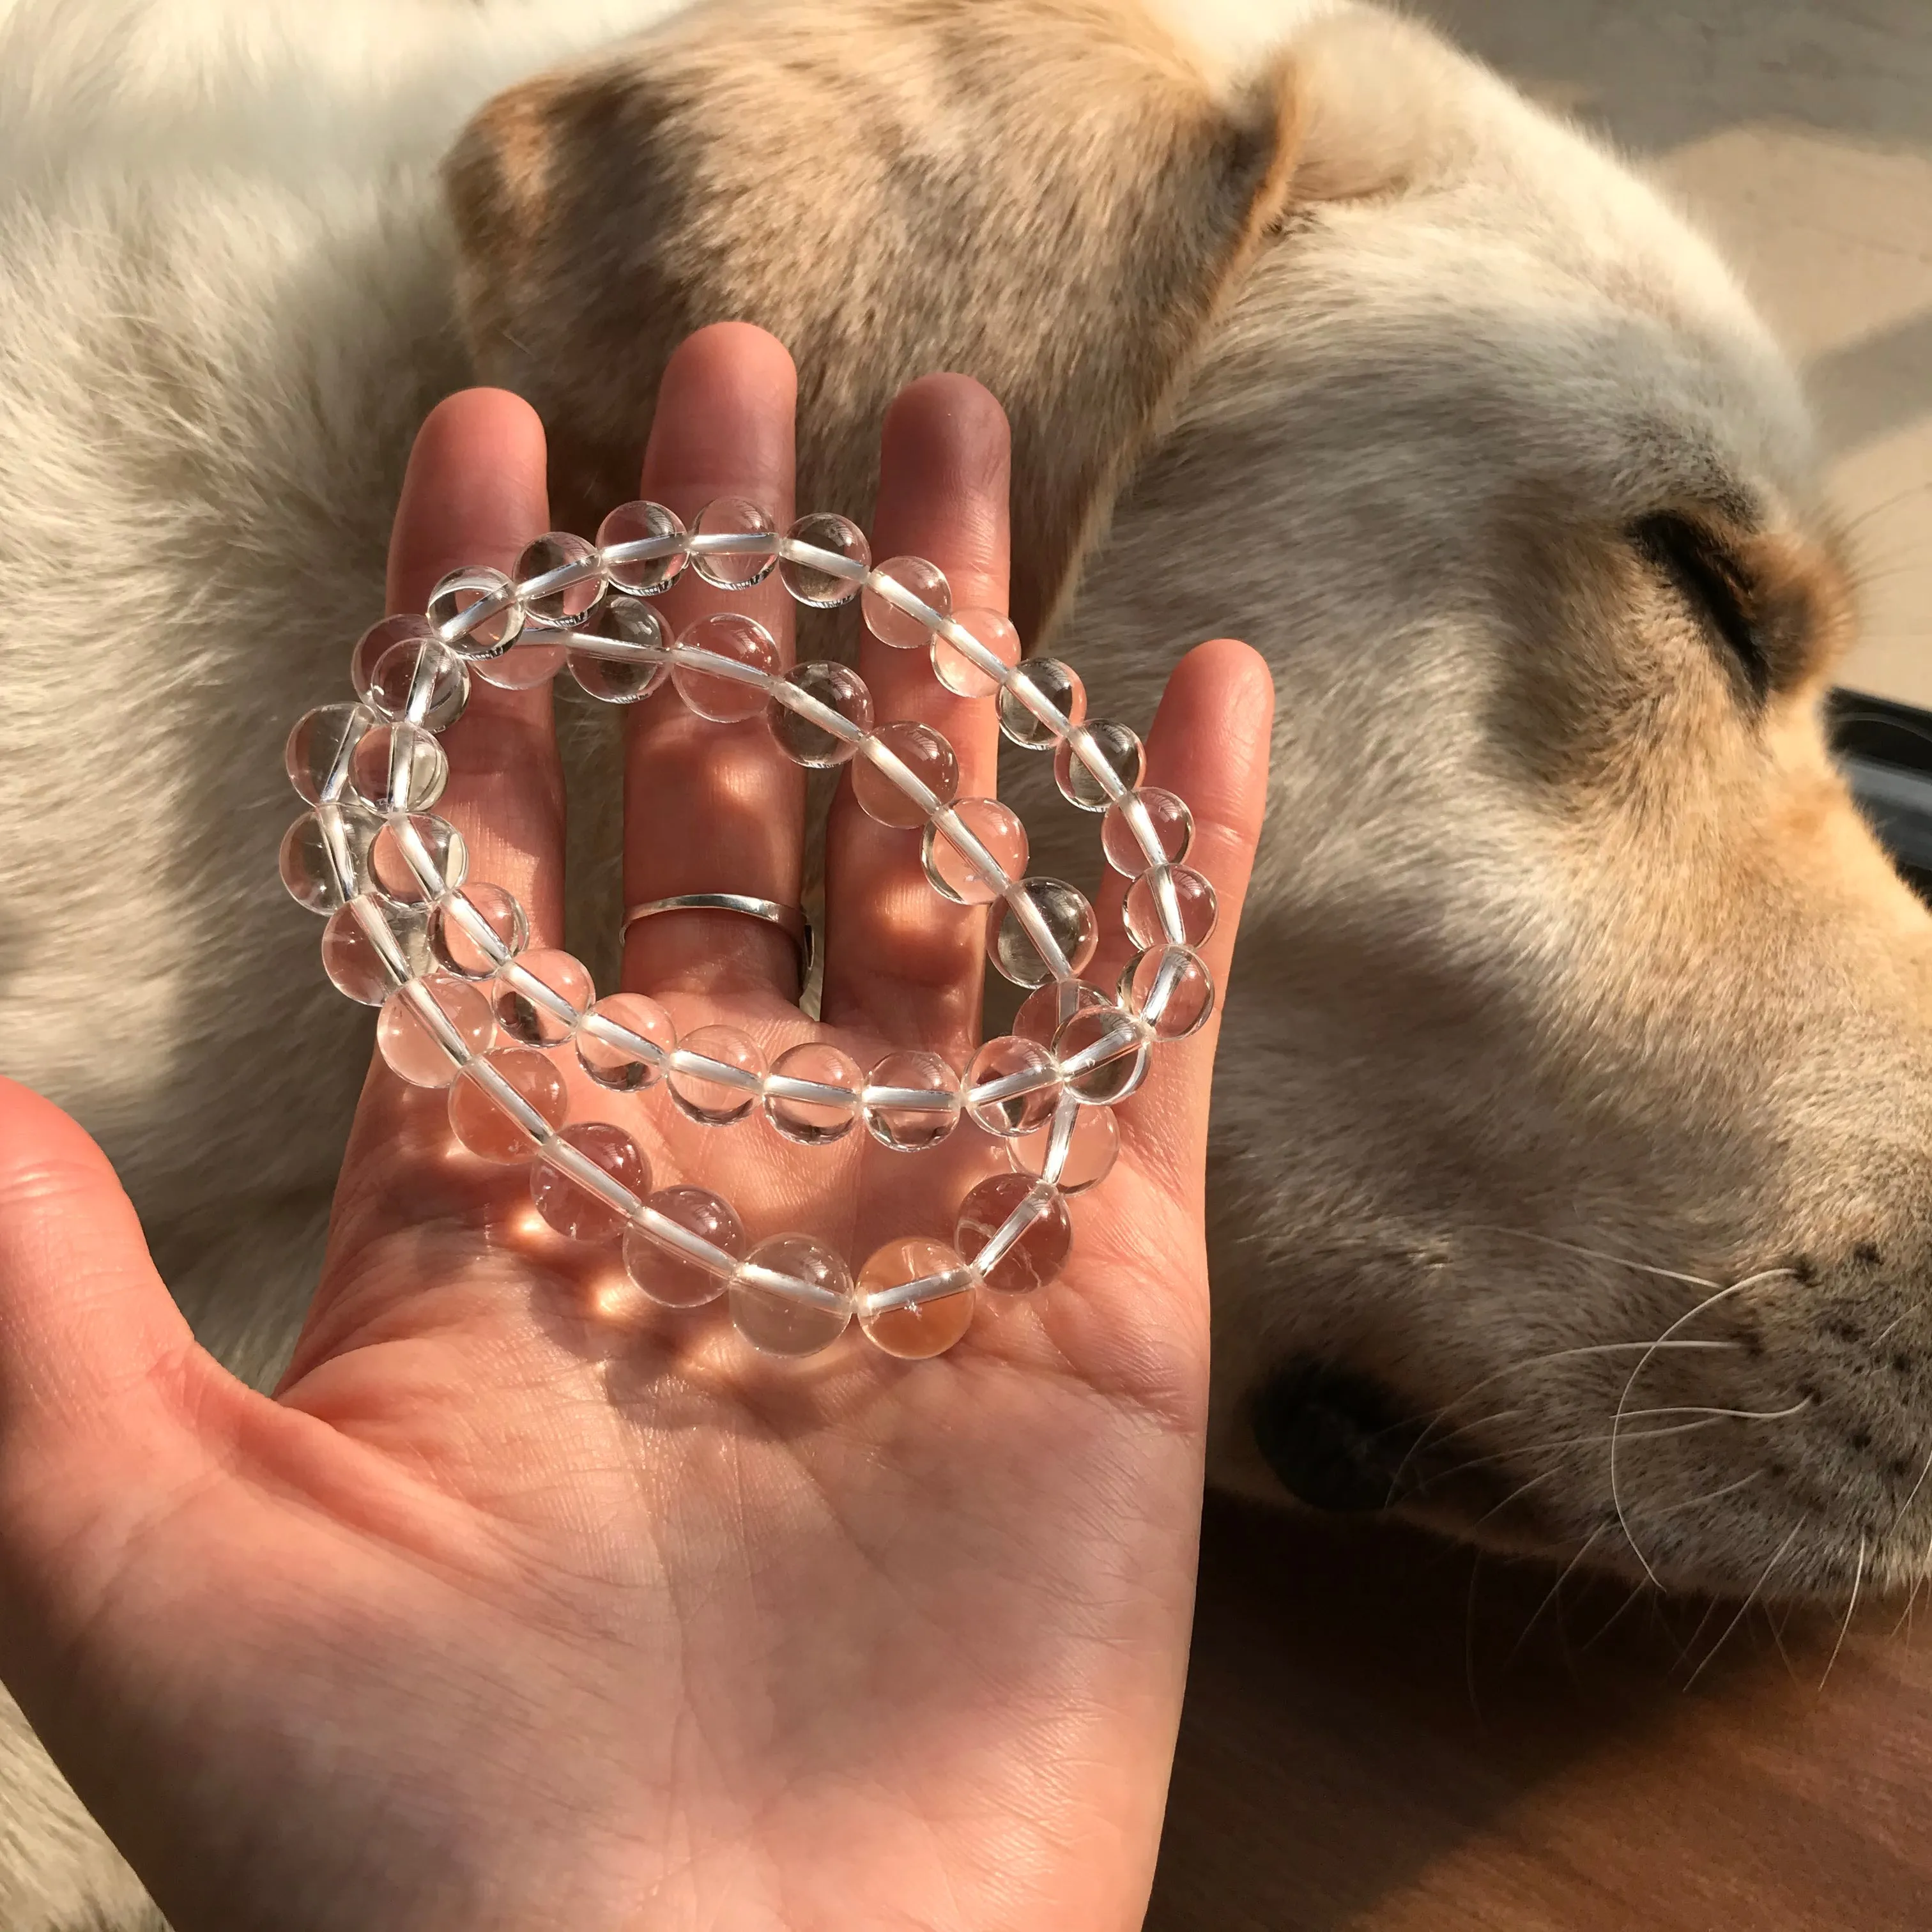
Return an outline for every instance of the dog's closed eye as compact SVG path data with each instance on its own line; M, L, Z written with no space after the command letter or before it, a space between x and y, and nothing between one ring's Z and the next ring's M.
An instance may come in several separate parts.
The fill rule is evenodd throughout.
M1629 537L1640 559L1664 578L1712 637L1723 647L1736 670L1741 674L1753 704L1762 704L1772 687L1774 665L1754 614L1753 595L1745 574L1737 560L1708 529L1677 512L1662 512L1643 518L1631 527Z

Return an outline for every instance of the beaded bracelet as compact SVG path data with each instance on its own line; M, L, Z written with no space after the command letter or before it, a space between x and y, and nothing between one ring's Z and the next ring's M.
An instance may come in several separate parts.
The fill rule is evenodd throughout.
M1057 659L1021 660L1018 633L995 611L955 613L944 574L916 556L873 566L863 532L840 515L807 515L783 535L754 503L722 498L686 526L662 505L628 503L604 518L596 542L553 532L526 547L515 573L465 568L441 580L422 615L385 617L358 640L351 666L357 700L310 710L289 736L286 764L308 810L282 841L280 876L296 902L324 916L322 965L345 995L379 1009L378 1050L403 1080L447 1091L452 1134L471 1153L496 1163L530 1162L536 1210L565 1237L621 1245L629 1276L656 1304L692 1308L728 1292L735 1327L762 1351L802 1356L835 1342L854 1318L882 1349L904 1358L938 1354L965 1332L979 1289L1023 1294L1054 1278L1072 1245L1066 1197L1104 1179L1118 1150L1112 1106L1140 1085L1152 1046L1196 1033L1211 1014L1214 988L1198 952L1216 918L1212 885L1183 864L1193 832L1189 807L1172 792L1144 787L1142 740L1124 724L1088 722L1082 680ZM691 710L721 723L764 714L774 741L803 767L850 766L859 806L884 826L922 831L923 867L934 890L956 904L998 906L986 940L992 964L1029 994L1010 1034L982 1045L964 1076L927 1051L894 1051L866 1071L828 1042L796 1045L771 1062L736 1028L706 1024L682 1036L656 1001L628 992L596 999L588 970L566 952L530 946L524 910L500 886L470 880L460 832L432 812L448 776L439 734L463 712L473 675L507 688L535 687L565 670L595 699L629 704L670 682ZM664 1088L688 1118L722 1126L761 1112L788 1142L829 1145L861 1124L884 1147L911 1152L938 1145L965 1115L1006 1144L1013 1171L980 1181L961 1203L951 1243L913 1237L888 1243L858 1270L811 1237L784 1234L751 1247L730 1204L694 1186L658 1187L633 1137L610 1122L569 1120L566 1084L549 1054L568 1045L592 1082L618 1093ZM688 565L714 587L748 590L774 569L799 604L828 609L858 596L868 629L888 646L927 649L939 682L961 697L992 698L1009 741L1053 754L1058 789L1078 808L1100 814L1106 861L1127 878L1124 922L1137 950L1111 998L1078 978L1098 945L1094 910L1073 886L1027 874L1028 839L1017 814L996 799L958 799L958 760L943 735L919 722L874 722L871 694L856 670L829 660L782 670L776 640L748 615L714 612L670 640L652 604Z

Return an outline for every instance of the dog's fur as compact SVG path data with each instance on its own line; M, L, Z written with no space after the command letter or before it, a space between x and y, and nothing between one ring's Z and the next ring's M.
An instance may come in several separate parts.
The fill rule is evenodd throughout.
M1280 1493L1256 1442L1305 1490L1402 1503L1457 1528L1701 1586L1830 1592L1919 1574L1932 1527L1928 1126L1932 1124L1932 922L1890 872L1827 762L1817 707L1848 600L1793 382L1723 268L1617 163L1414 26L1357 8L1251 0L752 0L698 8L635 45L606 45L657 5L286 8L19 1L0 17L0 551L12 625L0 730L0 1032L7 1070L60 1098L106 1143L201 1333L244 1374L268 1374L298 1318L361 1056L362 1025L314 971L314 933L272 885L281 730L340 680L343 652L380 598L381 543L410 429L434 396L476 374L530 394L551 428L562 520L578 528L629 494L658 370L685 330L724 315L771 326L801 364L801 502L866 516L879 417L901 380L944 365L985 379L1016 425L1016 616L1084 668L1098 710L1143 722L1178 650L1214 632L1246 635L1271 659L1280 695L1272 805L1218 1072L1214 1191L1219 1475ZM16 1726L0 1750L0 1924L42 1932L86 1908L131 1924L140 1895ZM1042 857L1078 877L1092 830L1040 810ZM591 743L573 847L614 846ZM498 95L455 146L443 214L434 168L472 106L580 47L598 52ZM578 874L579 938L610 912L608 860Z

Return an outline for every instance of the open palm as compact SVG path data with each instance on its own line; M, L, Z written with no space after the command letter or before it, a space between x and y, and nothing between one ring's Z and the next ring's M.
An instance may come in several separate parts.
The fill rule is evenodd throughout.
M850 1340L802 1363L754 1356L717 1310L665 1311L629 1292L614 1249L566 1242L531 1214L526 1172L487 1166L452 1146L442 1097L372 1068L344 1167L325 1274L290 1373L272 1401L238 1385L195 1346L153 1274L126 1198L80 1130L22 1088L0 1089L0 1661L29 1718L178 1925L313 1928L1116 1928L1137 1924L1145 1902L1184 1678L1198 1520L1208 1336L1200 1198L1212 1033L1169 1050L1120 1114L1121 1156L1105 1187L1075 1202L1072 1258L1049 1291L986 1303L962 1346L937 1361L901 1363ZM915 836L874 824L841 795L829 829L824 1025L800 1015L790 942L742 916L682 912L632 929L624 984L664 1001L682 1030L723 1022L777 1052L828 1040L867 1066L890 1047L925 1047L961 1065L976 1040L985 914L944 904L923 881ZM833 1150L792 1148L757 1120L724 1130L681 1120L665 1100L584 1091L644 1145L658 1180L702 1184L734 1204L752 1238L804 1232L856 1262L898 1234L946 1234L965 1187L1006 1160L975 1130L916 1158L856 1136ZM796 902L802 839L800 781L758 724L707 724L663 696L628 721L626 897L724 889ZM874 550L938 562L962 608L1004 600L1006 428L983 390L941 376L907 390L886 424ZM478 391L443 404L418 440L392 554L392 608L421 609L429 584L458 563L504 564L547 524L541 430L514 398ZM682 512L730 493L790 515L792 370L770 338L727 325L687 342L665 378L644 492ZM1208 958L1222 982L1262 802L1269 689L1252 652L1204 645L1176 670L1150 743L1150 778L1188 796L1223 920ZM466 832L472 873L517 893L541 942L560 932L562 801L547 694L482 689L447 741L453 776L441 810ZM860 665L884 717L926 718L954 744L966 796L993 791L992 707L948 697L923 658L870 644ZM1103 909L1103 959L1126 957L1116 908Z

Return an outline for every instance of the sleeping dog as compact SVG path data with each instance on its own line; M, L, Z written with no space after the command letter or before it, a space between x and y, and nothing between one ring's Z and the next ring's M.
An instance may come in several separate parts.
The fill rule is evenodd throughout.
M380 596L382 538L410 430L437 393L480 379L528 394L550 430L559 523L581 530L630 494L659 370L690 328L733 316L772 328L800 366L800 503L867 518L880 416L902 381L936 367L968 370L1003 399L1016 432L1014 613L1028 644L1074 659L1108 714L1144 718L1180 650L1210 633L1244 635L1269 657L1280 694L1272 800L1219 1063L1213 1166L1217 1479L1329 1507L1392 1507L1459 1532L1681 1586L1830 1596L1918 1577L1932 1539L1932 1322L1920 1304L1932 1263L1932 923L1878 850L1827 758L1820 702L1853 608L1793 377L1722 266L1676 214L1612 158L1412 23L1366 7L1239 0L718 0L657 21L661 4L335 7L311 23L216 4L114 10L20 0L0 22L11 304L0 317L0 485L12 638L1 771L0 1031L8 1070L69 1105L108 1145L203 1336L244 1373L268 1376L298 1323L364 1043L272 882L280 732L326 690ZM0 1921L34 1932L90 1903L120 1923L138 1897L23 1736L0 1756ZM615 928L611 751L577 729L575 944ZM1013 772L1042 869L1080 878L1090 842Z

